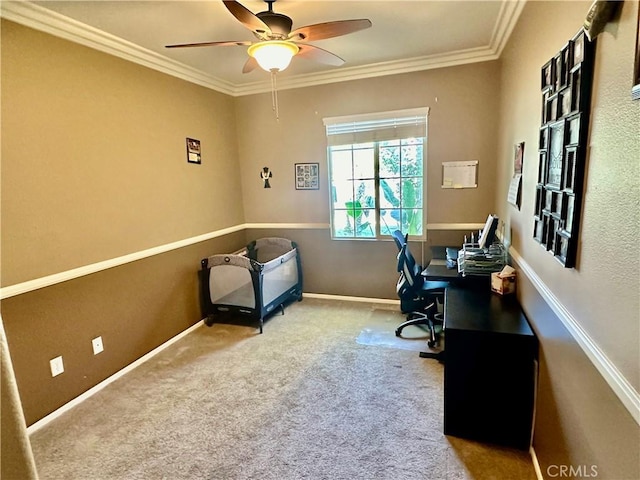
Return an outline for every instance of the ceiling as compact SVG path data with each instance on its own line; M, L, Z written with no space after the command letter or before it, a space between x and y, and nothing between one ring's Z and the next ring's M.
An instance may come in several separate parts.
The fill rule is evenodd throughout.
M340 67L332 67L301 58L294 58L288 69L278 74L279 88L289 88L482 61L498 58L522 9L523 3L510 0L435 1L427 0L400 1L396 0L341 1L279 0L272 6L276 12L291 16L294 27L336 20L367 18L372 21L372 28L343 36L310 43L342 57L346 63ZM2 1L2 17L114 54L232 95L241 95L268 90L270 86L269 74L259 69L243 75L242 68L247 58L246 47L239 46L166 49L164 45L213 41L255 41L253 34L233 17L220 0L198 1L117 1L103 0L75 1ZM239 0L244 6L254 13L267 10L267 4L260 0Z

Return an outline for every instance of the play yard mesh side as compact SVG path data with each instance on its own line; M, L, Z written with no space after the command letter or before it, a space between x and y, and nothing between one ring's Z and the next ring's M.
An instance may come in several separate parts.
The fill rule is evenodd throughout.
M257 320L262 334L264 319L279 306L284 312L284 305L292 300L302 300L302 279L299 252L296 243L284 238L269 237L256 240L248 244L244 252L240 254L221 254L213 255L202 260L200 274L201 304L205 323L210 326L214 323L240 323L242 317Z

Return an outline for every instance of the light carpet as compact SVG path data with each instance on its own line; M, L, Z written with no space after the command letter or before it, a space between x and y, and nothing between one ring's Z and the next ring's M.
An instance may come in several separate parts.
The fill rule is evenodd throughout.
M434 360L421 359L413 349L396 348L384 342L357 342L365 330L381 331L404 320L394 307L331 300L305 299L287 307L284 315L275 315L266 322L262 336L253 327L218 324L199 328L30 436L41 480L198 479L447 479L536 479L528 453L444 436L443 431L443 366Z

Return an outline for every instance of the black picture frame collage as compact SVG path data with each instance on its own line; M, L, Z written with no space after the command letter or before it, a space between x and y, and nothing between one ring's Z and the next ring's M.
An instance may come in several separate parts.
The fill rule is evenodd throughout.
M568 269L575 266L580 215L582 200L585 167L595 43L589 41L582 28L559 52L541 68L542 109L539 142L539 164L534 217L534 239Z

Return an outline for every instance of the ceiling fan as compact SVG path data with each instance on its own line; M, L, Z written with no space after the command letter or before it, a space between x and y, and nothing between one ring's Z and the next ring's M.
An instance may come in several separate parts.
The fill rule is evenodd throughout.
M249 58L243 66L243 73L251 72L258 66L269 72L273 73L284 70L289 64L293 56L297 56L333 66L340 66L346 62L337 55L315 46L311 45L305 42L331 38L348 34L371 27L372 23L367 19L358 19L326 22L305 26L292 30L293 21L290 17L273 11L273 4L276 0L264 0L268 5L268 10L255 14L235 0L222 0L225 6L233 16L257 37L258 42L242 41L220 41L169 45L165 48L179 48L217 46L248 46Z

